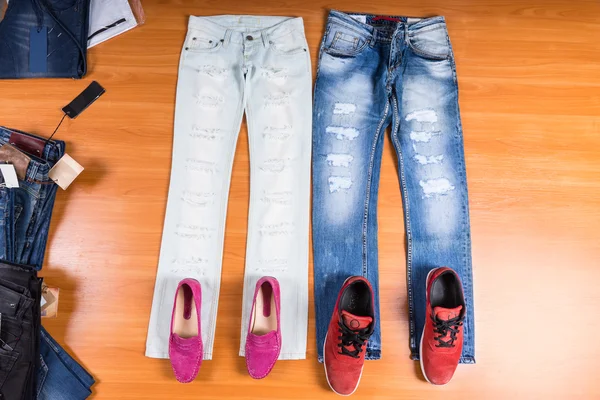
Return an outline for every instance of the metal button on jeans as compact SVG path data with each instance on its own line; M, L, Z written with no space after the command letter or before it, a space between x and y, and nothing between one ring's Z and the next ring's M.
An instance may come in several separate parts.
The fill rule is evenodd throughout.
M253 39L253 37L249 35L247 37L246 35L246 39L249 41L252 41Z

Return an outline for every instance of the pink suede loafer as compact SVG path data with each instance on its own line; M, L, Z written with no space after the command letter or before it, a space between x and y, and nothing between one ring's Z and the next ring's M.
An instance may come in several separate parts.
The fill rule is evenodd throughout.
M177 380L182 383L188 383L194 380L196 377L203 359L203 345L201 331L201 285L197 280L188 278L181 281L178 286L175 296L171 325L169 347L169 355L172 367Z
M245 355L247 368L250 376L255 379L261 379L265 377L269 374L278 358L281 350L280 307L280 289L278 281L272 277L264 277L257 281L245 348Z

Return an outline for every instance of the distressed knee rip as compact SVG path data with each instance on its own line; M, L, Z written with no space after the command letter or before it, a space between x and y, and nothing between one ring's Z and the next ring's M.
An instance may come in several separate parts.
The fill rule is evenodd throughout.
M286 169L289 168L291 163L293 160L290 158L286 158L282 159L269 159L264 162L260 168L263 172L278 173L282 172Z
M198 277L206 275L206 269L209 265L209 260L205 258L193 256L189 256L187 257L175 257L171 259L170 272L183 275L188 276Z
M354 140L359 135L359 131L352 127L330 126L326 127L326 133L330 133L335 135L338 140Z
M418 182L421 187L423 192L423 198L430 198L440 196L448 195L451 191L455 190L455 186L451 184L449 180L445 178L435 178L437 179L421 180Z
M277 205L288 206L292 204L293 196L292 191L264 191L262 196L261 201L266 204L272 204Z
M210 141L219 141L223 139L223 130L218 128L207 128L197 125L193 125L191 131L189 135L193 138L203 139Z
M346 154L340 154L330 153L332 154L328 154L326 160L329 166L336 167L349 167L354 158L352 155Z
M184 190L181 196L181 200L191 206L198 207L206 207L210 205L214 204L214 200L215 194L214 192L204 192L196 191Z
M416 162L417 162L422 165L435 164L440 164L443 162L444 156L442 155L426 156L421 154L417 154L413 157Z
M217 108L221 106L224 102L224 98L222 96L218 95L206 95L198 94L196 97L196 101L199 106L206 108Z
M216 162L207 161L193 158L186 158L186 169L189 171L206 173L211 174L215 174L220 172L218 166Z
M265 96L264 101L265 108L266 107L278 107L282 106L287 105L290 103L290 93L286 92L281 92L283 93L272 94Z
M262 76L267 79L270 80L278 81L279 80L283 81L287 79L288 75L288 69L286 68L280 68L268 66L261 69L261 76Z
M333 193L349 189L352 185L352 179L348 176L330 176L328 179L329 189L330 193Z
M266 259L259 259L259 266L254 267L255 272L261 272L263 275L268 274L272 274L276 272L280 272L279 273L287 271L289 267L289 261L284 258L270 258Z
M269 224L265 224L261 225L259 231L262 236L268 236L272 237L277 236L288 236L294 233L295 229L295 224L292 222L280 222L282 223Z
M263 131L262 135L264 139L279 141L284 141L289 138L292 134L292 125L284 125L280 127L267 126Z
M175 235L184 239L197 240L202 240L211 239L216 231L216 229L208 226L199 225L191 224L180 223L176 225Z
M334 104L334 108L333 113L335 115L346 115L355 113L356 109L356 105L351 103L339 103L339 102Z
M414 122L414 128L410 134L410 139L415 142L419 142L428 143L435 136L441 135L441 132L437 130L435 125L438 121L437 113L433 109L428 108L424 109L421 109L408 113L404 119L408 122Z
M216 66L212 65L203 65L197 69L198 72L202 74L207 75L214 78L221 79L226 79L229 75L229 69Z

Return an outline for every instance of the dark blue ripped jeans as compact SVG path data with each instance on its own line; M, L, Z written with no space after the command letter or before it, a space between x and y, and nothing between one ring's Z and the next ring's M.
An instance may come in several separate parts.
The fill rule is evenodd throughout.
M50 223L57 187L48 176L49 169L65 154L65 142L54 140L47 142L43 139L20 131L0 127L0 162L7 162L15 165L20 187L8 189L0 183L0 259L19 264L33 265L38 271L42 267ZM90 389L94 382L93 377L82 368L45 330L41 327L40 344L40 362L38 368L36 390L38 400L84 400L92 393Z
M0 79L33 78L81 78L85 75L87 67L86 61L90 0L10 0L4 17L0 22Z

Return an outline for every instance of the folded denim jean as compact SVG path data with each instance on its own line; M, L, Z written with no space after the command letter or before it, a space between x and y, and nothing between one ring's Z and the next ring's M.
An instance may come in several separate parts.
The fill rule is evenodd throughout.
M35 394L37 365L39 361L40 312L41 280L37 276L37 272L33 267L3 262L0 262L0 280L9 281L15 290L2 286L0 293L0 399L7 400L32 400L36 398Z
M48 172L64 154L65 145L62 141L46 139L17 130L0 127L0 163L8 163L14 165L19 179L19 188L0 187L0 215L5 217L0 219L0 259L30 265L30 269L39 270L42 266L52 211L56 194L57 186L48 176ZM46 331L38 324L34 332L36 337L32 342L36 347L33 353L38 361L36 368L28 371L30 375L37 378L37 384L34 378L29 378L28 390L35 394L38 400L64 399L69 400L84 400L91 394L90 388L94 381L92 377L54 341ZM26 294L26 288L15 290L15 285L26 286L14 280L13 275L0 275L0 309L15 302ZM32 294L39 314L40 292L38 287ZM2 293L12 288L14 292L7 295L7 301L3 301ZM0 372L6 369L0 360ZM5 357L6 363L10 362L10 357ZM0 272L4 271L0 262ZM15 314L21 313L18 309Z
M87 66L86 61L90 0L10 0L4 17L0 22L0 79L33 78L82 78L86 73Z
M50 336L46 330L42 327L41 332L40 353L40 361L39 368L37 372L37 400L51 400L59 398L62 400L82 400L91 395L91 387L95 382L92 376L82 367ZM60 397L56 396L60 393Z

